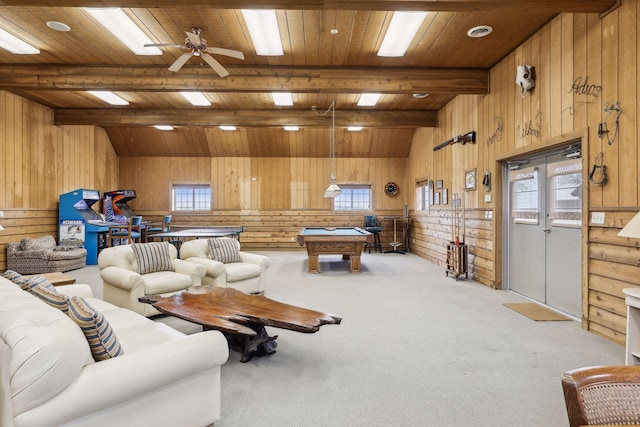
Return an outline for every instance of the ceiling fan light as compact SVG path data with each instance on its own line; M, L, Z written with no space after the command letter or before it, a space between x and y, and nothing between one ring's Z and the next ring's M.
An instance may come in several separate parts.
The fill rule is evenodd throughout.
M192 105L197 106L210 106L211 102L205 97L203 93L199 92L188 92L184 91L180 92L183 97L189 101Z
M276 14L274 10L257 10L243 9L242 13L255 48L258 55L267 56L280 56L284 55Z
M85 8L85 10L105 28L137 55L161 55L162 51L156 47L144 47L145 44L152 44L152 42L140 28L119 8Z
M400 12L396 11L394 13L377 55L385 57L399 57L404 56L408 48L415 37L423 22L428 12Z
M0 47L11 52L15 54L39 54L40 50L32 46L10 33L0 28Z

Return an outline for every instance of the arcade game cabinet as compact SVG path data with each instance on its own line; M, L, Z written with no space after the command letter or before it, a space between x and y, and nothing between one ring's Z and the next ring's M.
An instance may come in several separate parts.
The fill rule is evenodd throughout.
M117 222L126 222L136 214L131 207L126 203L136 198L136 194L134 190L117 190L103 193L102 213L105 215L107 220L114 220ZM111 214L113 214L114 218L111 218Z
M96 265L99 251L107 246L106 234L109 230L108 225L115 225L110 222L105 222L100 215L91 206L101 199L98 190L78 189L59 196L59 243L63 245L84 247L87 251L87 265Z

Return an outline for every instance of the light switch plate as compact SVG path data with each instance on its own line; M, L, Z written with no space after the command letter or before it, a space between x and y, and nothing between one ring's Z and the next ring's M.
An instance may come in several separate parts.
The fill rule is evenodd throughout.
M604 224L605 218L605 213L603 212L592 212L591 223L594 224Z
M484 201L488 203L490 203L492 199L491 196L491 194L486 194L484 197Z

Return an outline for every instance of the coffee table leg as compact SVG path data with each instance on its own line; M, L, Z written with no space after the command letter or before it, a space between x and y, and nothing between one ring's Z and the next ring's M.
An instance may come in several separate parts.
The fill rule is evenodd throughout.
M241 362L245 363L250 361L254 355L261 356L272 354L276 352L277 342L275 341L278 336L269 336L264 326L256 328L257 335L253 336L243 335L237 335L225 334L228 340L231 349L242 353Z

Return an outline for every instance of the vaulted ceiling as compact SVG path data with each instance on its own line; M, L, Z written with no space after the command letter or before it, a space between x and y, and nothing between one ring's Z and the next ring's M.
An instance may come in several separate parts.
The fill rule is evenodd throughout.
M438 126L438 110L459 94L488 94L488 70L560 12L604 13L618 3L614 0L330 0L266 1L192 0L181 3L171 0L0 0L0 27L40 49L39 55L16 55L0 48L0 88L53 108L55 124L104 126L118 156L329 156L327 141L331 120L312 111L325 111L335 99L336 155L352 157L407 157L415 128ZM243 51L245 60L215 56L231 75L222 78L198 58L192 58L178 73L166 69L183 53L177 48L164 48L161 56L137 56L97 23L82 7L95 7L120 6L139 25L154 43L183 43L186 31L198 26L210 46ZM397 58L383 58L376 55L394 10L430 11L405 56ZM275 9L284 49L284 56L257 56L240 9L269 8ZM130 103L126 107L111 107L87 93L91 90L112 90ZM212 103L210 107L193 107L178 93L184 90L201 90ZM294 107L275 107L270 93L280 91L293 92ZM360 94L374 92L383 94L375 107L356 107ZM485 38L469 38L466 31L480 25L492 26L493 32ZM47 26L48 21L65 22L72 30L58 33ZM175 125L175 131L160 131L151 126L158 124ZM236 132L225 132L216 127L222 124L239 126ZM346 132L346 125L364 125L363 132ZM299 132L284 132L283 125L300 125ZM429 94L417 99L413 94Z

